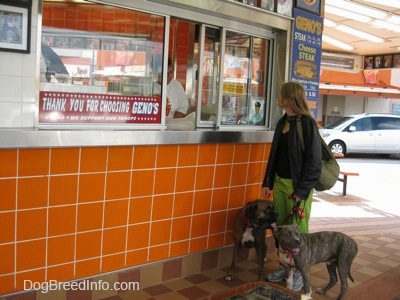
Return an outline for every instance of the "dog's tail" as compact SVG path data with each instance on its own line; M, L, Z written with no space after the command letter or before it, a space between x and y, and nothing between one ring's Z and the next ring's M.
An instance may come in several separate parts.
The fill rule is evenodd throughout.
M352 257L352 262L356 256L358 252L358 246L356 242L352 239L349 240L351 240L353 244L353 248L355 249L353 259ZM348 276L353 283L354 283L354 280L351 274L351 265L348 272Z
M349 269L348 276L353 283L354 283L354 280L351 274L350 270Z

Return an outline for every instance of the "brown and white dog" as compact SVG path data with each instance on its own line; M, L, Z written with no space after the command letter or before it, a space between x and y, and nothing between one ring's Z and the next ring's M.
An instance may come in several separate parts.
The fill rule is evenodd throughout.
M257 254L258 270L258 280L264 280L264 263L266 256L267 247L266 242L266 229L273 229L277 220L277 214L274 208L272 201L268 200L262 200L258 199L247 203L235 216L233 232L233 239L234 243L232 261L230 269L224 280L232 280L234 277L237 253L242 246L249 248L255 248Z

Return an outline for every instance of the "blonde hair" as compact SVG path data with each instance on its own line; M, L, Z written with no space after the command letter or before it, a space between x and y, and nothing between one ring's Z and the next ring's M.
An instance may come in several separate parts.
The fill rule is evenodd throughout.
M306 93L303 85L297 82L287 82L282 84L280 94L282 98L287 100L295 113L298 114L312 116L311 112L310 112L306 98Z

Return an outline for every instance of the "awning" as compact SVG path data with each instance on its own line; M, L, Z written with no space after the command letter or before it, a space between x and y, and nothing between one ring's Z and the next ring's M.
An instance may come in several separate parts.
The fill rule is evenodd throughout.
M370 86L334 85L321 83L319 86L319 94L324 95L334 95L353 96L364 97L385 98L393 98L400 99L400 89L392 87Z

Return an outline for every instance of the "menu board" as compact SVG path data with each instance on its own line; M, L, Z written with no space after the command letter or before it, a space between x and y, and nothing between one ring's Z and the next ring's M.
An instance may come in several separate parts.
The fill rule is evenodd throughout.
M294 8L294 20L295 18L293 34L292 65L291 74L292 80L303 84L306 91L306 97L308 101L310 110L316 118L317 116L317 105L319 94L320 65L322 48L322 39L323 19L319 16Z

